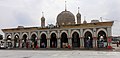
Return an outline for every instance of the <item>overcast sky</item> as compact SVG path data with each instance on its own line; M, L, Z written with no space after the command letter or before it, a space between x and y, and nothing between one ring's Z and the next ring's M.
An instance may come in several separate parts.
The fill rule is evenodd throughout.
M96 19L100 20L100 17L103 17L103 21L113 21L113 20L115 21L113 26L112 29L112 35L120 35L120 0L0 0L0 29L17 27L18 26L41 26L40 23L40 19L42 15L42 12L44 12L44 14L46 21L46 25L49 24L55 24L56 22L56 18L59 13L65 10L65 1L67 1L67 10L72 12L75 16L76 15L78 11L78 7L80 7L80 12L82 16L82 21L84 20L84 16L86 16L86 19L89 23L92 19ZM4 33L0 30L0 34L2 34Z

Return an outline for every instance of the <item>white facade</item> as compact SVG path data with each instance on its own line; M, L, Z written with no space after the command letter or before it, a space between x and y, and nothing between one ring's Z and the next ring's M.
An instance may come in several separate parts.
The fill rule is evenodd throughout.
M9 29L5 30L4 28L3 30L5 34L5 38L7 43L8 37L12 37L10 38L11 40L12 46L14 49L15 41L15 36L18 36L18 42L19 40L18 45L20 45L16 48L22 48L23 42L23 41L27 41L25 42L25 46L27 45L26 42L28 42L28 44L29 44L27 48L34 48L30 46L33 44L31 43L34 41L38 40L37 41L36 47L37 45L39 49L40 48L41 48L42 43L41 41L43 33L46 37L46 42L47 43L43 44L47 46L44 48L51 48L52 43L51 42L51 35L54 33L56 35L56 39L58 39L54 42L55 45L53 46L58 46L53 48L65 48L64 47L63 45L65 44L66 46L66 43L68 47L68 45L72 48L77 48L75 47L80 48L87 48L84 46L88 46L87 45L86 41L91 37L93 39L90 39L90 41L93 43L90 43L92 49L93 48L98 48L98 44L97 41L98 43L98 38L101 31L106 34L102 36L105 36L107 40L107 46L110 46L111 44L111 40L110 42L111 38L111 32L112 34L111 30L111 26L94 26L94 28L92 24L93 24L95 23L91 23L89 27L87 25L87 27L85 26L82 28L78 26L77 28L76 25L74 29L74 26L70 27L69 26L62 28L63 27L50 29L49 28L45 29L44 28L42 29L43 28L39 29L38 27L32 28L27 28L29 29L25 28L21 29L16 30L18 29L13 29L13 31L12 31ZM73 43L74 37L74 35L73 35L76 31L76 35L77 33L79 37L78 36L79 40L78 39L79 43L78 45L77 41ZM64 41L63 42L61 45L62 39L62 34L65 33L67 37L67 43ZM23 36L26 35L26 40L23 40ZM34 40L34 38L32 42L31 38L32 40L32 36L34 37L35 35L35 40ZM86 37L88 37L88 39L85 40ZM55 42L56 42L58 43L55 44ZM88 36L87 34L88 32ZM33 43L35 44L35 42ZM62 47L60 46L62 45Z

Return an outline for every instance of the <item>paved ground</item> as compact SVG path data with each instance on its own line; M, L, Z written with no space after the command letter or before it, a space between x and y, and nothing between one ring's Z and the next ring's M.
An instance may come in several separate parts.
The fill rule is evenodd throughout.
M60 51L56 50L58 51L52 50L0 50L0 58L114 58L114 57L116 58L120 58L120 52L108 51L85 51L75 50L63 51L65 50Z
M115 51L120 52L120 44L118 48L116 44L112 44L112 47L116 49L112 50Z
M101 51L87 50L0 50L0 58L120 58L120 47L116 47L116 45L112 45L115 49L112 51L113 50L109 51Z

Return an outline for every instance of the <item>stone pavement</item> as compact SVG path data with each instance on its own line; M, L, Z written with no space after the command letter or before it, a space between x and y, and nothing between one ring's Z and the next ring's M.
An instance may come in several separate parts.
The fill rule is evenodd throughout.
M120 58L120 52L106 51L89 51L87 50L88 51L83 50L85 51L75 50L66 50L68 51L62 50L56 50L58 51L54 50L0 50L0 58Z
M113 49L114 47L113 51L115 51L120 52L120 44L118 48L116 44L112 44Z
M56 49L52 50L43 50L45 49L41 50L37 49L39 50L31 50L33 49L27 50L26 49L20 50L14 50L16 49L12 50L13 49L9 50L5 50L7 49L1 50L0 51L0 58L120 58L120 45L118 48L117 45L113 44L112 46L114 49L109 51L107 50L98 50L100 51L96 50L67 50L69 49L63 50L54 50Z
M112 44L113 49L100 48L94 48L90 49L89 47L89 49L85 48L87 49L83 48L84 49L80 48L82 49L78 48L73 49L63 48L65 49L61 48L45 48L33 49L36 50L59 50L57 51L62 50L74 50L87 51L113 51L120 52L120 44L118 48L116 44ZM3 50L34 50L31 48L26 48L28 49L24 48L14 48L10 49L0 49Z

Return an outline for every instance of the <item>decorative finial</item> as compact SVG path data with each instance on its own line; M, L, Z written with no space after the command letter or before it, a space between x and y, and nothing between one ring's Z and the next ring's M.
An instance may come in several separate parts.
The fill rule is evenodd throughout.
M79 9L80 9L78 6L78 12L79 14Z
M65 11L67 11L66 0L65 2Z
M42 12L42 17L44 17L44 12Z

